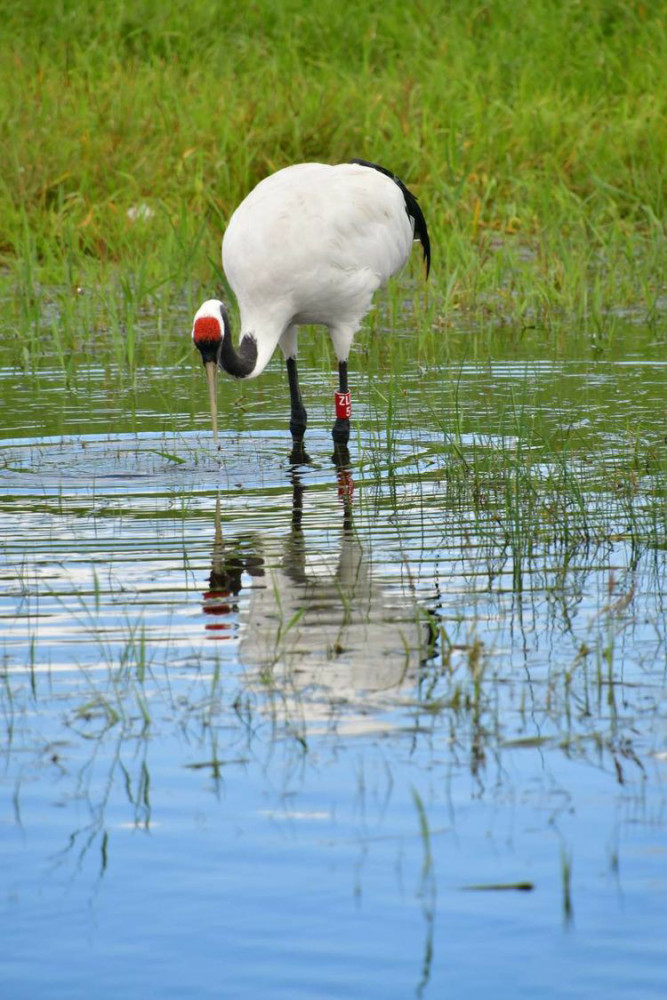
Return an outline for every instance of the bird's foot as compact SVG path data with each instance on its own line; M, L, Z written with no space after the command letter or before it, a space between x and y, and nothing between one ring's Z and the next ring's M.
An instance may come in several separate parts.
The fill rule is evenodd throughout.
M350 465L350 454L347 445L334 442L334 450L331 459L337 470L347 469Z
M350 423L349 418L345 418L337 417L332 429L332 435L334 443L336 446L348 444L350 432Z
M305 446L302 438L293 437L292 445L292 449L289 460L291 465L311 464L311 459L305 449Z
M306 431L307 423L307 413L304 406L293 405L289 427L294 443L302 442Z

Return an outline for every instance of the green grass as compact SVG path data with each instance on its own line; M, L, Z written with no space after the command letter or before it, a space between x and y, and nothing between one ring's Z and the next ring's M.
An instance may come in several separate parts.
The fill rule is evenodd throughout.
M230 212L250 188L267 173L291 162L366 157L389 165L416 191L433 233L434 268L430 299L414 301L423 328L463 323L556 326L574 318L594 336L602 336L622 309L654 323L664 310L666 125L664 74L667 57L665 4L539 0L527 7L503 0L477 5L426 0L418 4L323 2L315 10L296 0L238 5L201 0L186 3L13 0L0 17L0 141L4 154L0 192L0 260L7 312L2 336L32 331L31 355L39 354L46 334L62 357L94 340L123 343L114 353L115 363L136 365L137 341L160 334L171 309L195 307L201 292L221 290L219 240Z

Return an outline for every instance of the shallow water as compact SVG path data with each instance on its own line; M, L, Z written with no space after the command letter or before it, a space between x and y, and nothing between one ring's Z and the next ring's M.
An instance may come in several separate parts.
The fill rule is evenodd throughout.
M92 365L67 376L47 366L25 378L7 364L0 372L5 427L0 444L0 654L2 658L3 808L1 833L3 995L24 998L136 995L218 997L663 996L667 981L664 946L667 834L666 566L664 444L667 377L664 349L642 334L642 350L628 349L612 359L543 357L535 343L492 360L408 365L400 378L387 366L357 377L350 467L330 461L330 373L304 364L303 391L310 414L309 464L289 466L285 382L277 364L258 384L231 388L221 401L221 451L212 450L203 377L195 364L143 372L127 383Z

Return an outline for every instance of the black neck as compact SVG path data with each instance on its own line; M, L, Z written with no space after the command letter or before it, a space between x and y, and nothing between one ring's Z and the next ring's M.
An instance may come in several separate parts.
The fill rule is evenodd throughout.
M239 345L238 353L234 348L228 328L223 339L219 357L219 364L231 376L241 379L246 378L254 371L257 360L257 343L253 334L244 335Z

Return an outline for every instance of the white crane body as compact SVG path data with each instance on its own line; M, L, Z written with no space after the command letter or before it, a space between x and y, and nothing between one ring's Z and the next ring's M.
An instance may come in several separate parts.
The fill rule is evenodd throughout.
M222 242L222 266L240 309L241 331L238 352L233 348L228 312L218 299L207 300L195 315L193 338L207 366L213 416L215 388L213 374L219 365L237 378L253 378L261 374L279 345L287 362L292 406L291 429L295 443L302 441L306 419L296 375L297 327L303 324L320 324L328 327L339 364L340 389L337 395L337 420L333 435L337 443L346 444L349 433L349 392L347 388L347 360L355 332L371 306L374 293L407 264L415 237L422 241L428 270L430 247L425 220L414 196L389 172L365 161L340 164L305 163L283 168L260 182L233 212Z
M346 360L352 338L371 305L373 293L408 262L414 236L400 188L387 176L356 164L331 165L311 163L286 167L262 181L242 202L231 217L222 244L222 267L239 304L242 336L251 332L258 340L258 362L250 377L261 374L279 342L286 357L296 356L296 341L292 332L281 344L281 337L295 324L323 324L330 329L338 360Z

